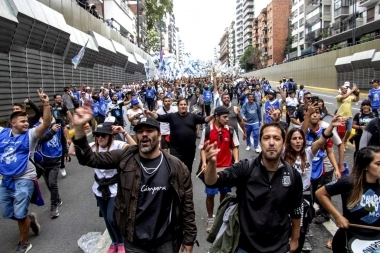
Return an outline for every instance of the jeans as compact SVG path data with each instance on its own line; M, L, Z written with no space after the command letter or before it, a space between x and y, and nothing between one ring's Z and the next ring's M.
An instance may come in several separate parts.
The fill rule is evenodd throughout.
M159 246L154 248L152 247L142 247L134 245L128 241L126 239L125 244L126 252L131 253L174 253L173 242L171 241L165 243Z
M154 102L155 102L153 98L146 98L146 102L149 110L152 111L154 110Z
M29 179L18 179L14 180L15 186L15 190L10 189L6 186L0 185L0 206L1 212L4 218L8 219L9 218L13 219L14 218L18 220L24 219L28 214L28 209L30 202L34 189L34 184L33 180Z
M50 196L51 203L52 205L56 204L60 202L60 197L58 189L57 180L60 168L60 165L50 168L45 168L43 175L44 180L50 192L51 198Z
M196 151L196 147L195 146L192 148L186 149L186 150L175 147L171 145L170 150L170 154L176 157L184 163L187 167L191 175L192 170L192 166L194 161Z
M123 243L123 237L116 223L115 224L113 220L114 208L115 210L114 201L115 197L110 198L107 200L102 199L102 197L95 196L101 212L105 221L107 230L113 243Z
M251 135L252 135L254 143L254 147L255 149L258 148L259 140L259 123L251 125L245 124L245 125L247 136L246 140L247 144L247 146L251 146L251 141L250 139Z

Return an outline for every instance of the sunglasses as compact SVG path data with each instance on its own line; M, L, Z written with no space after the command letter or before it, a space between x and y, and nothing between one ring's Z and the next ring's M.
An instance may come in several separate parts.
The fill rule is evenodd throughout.
M103 133L101 134L94 134L94 137L98 138L99 137L106 138L107 134Z
M308 100L313 98L311 97L305 97L305 99L307 99Z

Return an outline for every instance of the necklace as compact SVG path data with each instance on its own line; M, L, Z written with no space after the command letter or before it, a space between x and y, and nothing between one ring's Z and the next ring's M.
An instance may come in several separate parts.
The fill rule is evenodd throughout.
M155 168L148 168L143 165L141 161L140 162L141 167L143 168L146 173L150 175L154 173L158 170L162 163L163 159L163 156L161 151L160 154L161 158L159 163L157 167Z

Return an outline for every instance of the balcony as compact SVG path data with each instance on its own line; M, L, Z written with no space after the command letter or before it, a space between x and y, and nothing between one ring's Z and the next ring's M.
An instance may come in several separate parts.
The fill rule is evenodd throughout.
M334 17L335 19L346 16L351 15L349 12L349 7L340 7L340 8L335 10L334 13Z
M249 0L245 1L245 2L243 6L243 8L244 10L248 8L253 8L254 6L253 1Z
M377 3L379 1L377 0L360 0L359 3L359 7L368 7Z

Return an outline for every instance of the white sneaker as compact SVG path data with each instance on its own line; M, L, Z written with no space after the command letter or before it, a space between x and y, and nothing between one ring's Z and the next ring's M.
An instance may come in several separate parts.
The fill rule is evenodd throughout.
M66 173L67 174L65 169L63 168L61 169L60 170L62 177L66 177Z
M256 148L255 151L256 153L260 153L260 149L258 148Z
M250 146L247 146L246 149L246 151L249 151L250 150Z

